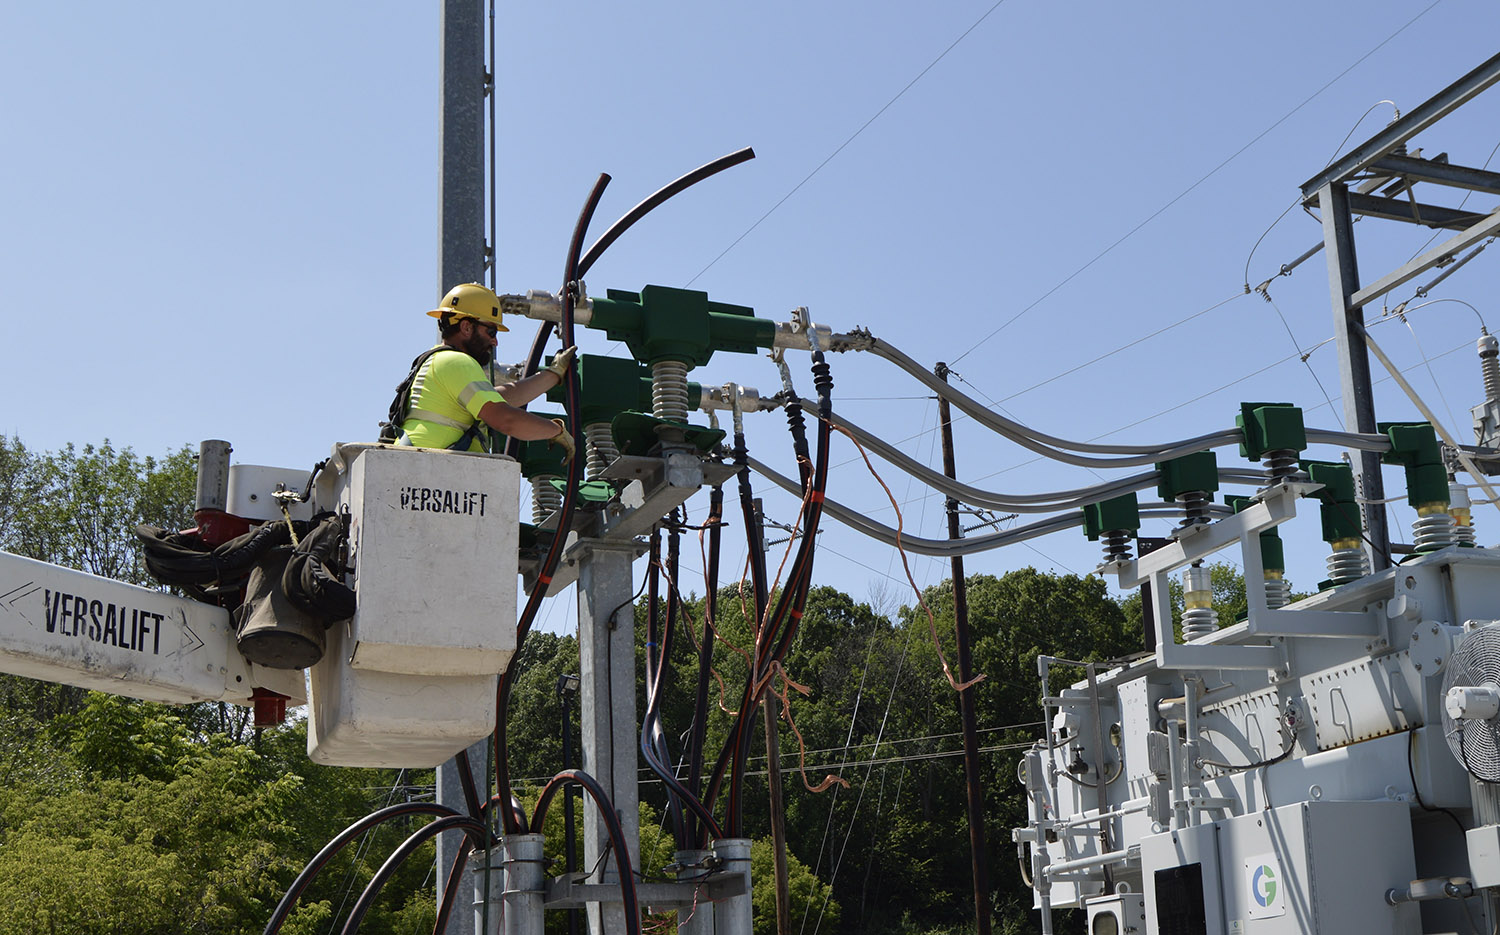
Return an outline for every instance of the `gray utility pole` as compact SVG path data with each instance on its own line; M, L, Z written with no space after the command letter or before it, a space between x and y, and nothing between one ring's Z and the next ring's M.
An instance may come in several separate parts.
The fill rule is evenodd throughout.
M484 8L482 0L444 0L442 8L441 101L441 128L438 299L456 284L483 280L485 261L484 197L484 102L486 79L484 57ZM437 769L437 801L463 811L467 809L457 765L451 760ZM444 834L437 837L436 890L440 901L461 838L456 834ZM468 757L481 798L487 798L488 741L479 741L468 749ZM450 914L446 935L474 935L474 913L462 901ZM467 895L467 885L459 891Z
M577 588L581 677L581 732L584 771L593 776L609 795L627 840L631 867L640 869L639 824L638 727L635 690L636 676L632 563L639 550L630 540L614 543L596 540L579 556ZM590 902L586 908L592 935L610 935L626 931L623 904L618 899L618 862L611 855L598 879L600 898L616 897L604 902ZM589 798L584 807L584 868L593 869L609 847L609 833L596 804Z
M987 854L984 838L983 793L979 769L975 699L976 687L971 685L957 694L964 750L964 769L967 791L967 814L970 830L973 895L977 935L988 935L991 931L991 914ZM960 683L966 683L972 678L965 576L962 555L955 554L951 560L955 610L958 677ZM945 397L938 398L945 476L956 480L956 463L953 444L950 407ZM962 539L956 498L948 497L946 502L950 540ZM939 362L935 368L936 375L946 383L949 371L945 362Z
M1449 164L1445 153L1429 160L1406 155L1406 142L1500 80L1500 55L1496 55L1338 159L1301 186L1303 205L1321 210L1339 357L1345 428L1350 432L1373 433L1377 426L1362 308L1434 267L1451 262L1459 252L1500 231L1500 213L1480 214L1417 202L1414 188L1419 182L1500 195L1500 174ZM1454 237L1362 288L1358 271L1352 224L1355 214L1457 231ZM1380 457L1376 452L1352 451L1360 466L1361 493L1372 571L1388 568L1390 543L1386 525Z

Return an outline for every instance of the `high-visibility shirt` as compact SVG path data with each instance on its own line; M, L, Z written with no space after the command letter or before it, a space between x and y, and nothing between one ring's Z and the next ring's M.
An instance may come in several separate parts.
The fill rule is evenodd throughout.
M478 362L470 355L461 351L434 353L420 368L409 391L410 406L406 420L402 424L403 442L422 448L444 449L454 444L472 425L479 424L480 434L469 447L470 451L487 451L488 429L479 418L480 409L488 402L504 403L504 398L495 388Z

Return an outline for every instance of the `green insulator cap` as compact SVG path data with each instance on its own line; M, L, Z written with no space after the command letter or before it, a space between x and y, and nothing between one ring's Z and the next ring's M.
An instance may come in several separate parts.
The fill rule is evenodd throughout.
M1174 500L1182 494L1191 491L1213 492L1219 489L1216 459L1213 451L1202 451L1193 453L1154 465L1161 474L1157 489L1160 497L1168 501Z
M1239 454L1250 459L1261 460L1267 451L1282 450L1303 451L1307 446L1305 428L1301 409L1289 403L1242 403L1235 422L1244 435Z
M1087 538L1091 541L1097 541L1103 533L1114 530L1137 530L1140 525L1138 502L1137 495L1133 492L1125 495L1083 507L1084 527Z

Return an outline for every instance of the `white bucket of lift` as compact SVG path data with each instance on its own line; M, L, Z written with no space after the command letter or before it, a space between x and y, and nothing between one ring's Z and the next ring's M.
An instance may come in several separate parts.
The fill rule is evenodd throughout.
M519 464L505 457L356 444L337 446L329 466L334 476L319 479L319 503L349 513L350 555L357 601L357 615L330 628L325 658L310 670L309 757L327 765L422 767L437 765L490 733L494 726L496 685L515 651L517 575Z
M485 675L503 672L515 650L517 579L519 464L507 457L392 447L372 447L354 451L338 492L339 508L350 511L350 550L358 608L353 623L350 663L354 668L423 675Z
M399 674L352 668L348 663L349 621L342 621L328 630L328 648L323 660L309 670L308 755L317 764L342 766L426 768L438 765L493 731L498 675L447 677Z

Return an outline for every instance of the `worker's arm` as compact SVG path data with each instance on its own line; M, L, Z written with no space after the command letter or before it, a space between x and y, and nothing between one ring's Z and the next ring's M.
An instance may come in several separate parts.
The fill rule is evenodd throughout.
M479 413L480 418L491 428L513 438L528 441L553 439L559 432L558 425L552 421L507 404L491 401L485 403ZM513 397L506 393L508 399Z
M514 406L523 406L546 393L550 389L560 384L562 378L552 370L542 369L522 379L495 387L506 401ZM487 424L500 430L500 427L486 419Z
M556 386L560 385L576 353L576 347L571 346L559 352L548 366L523 379L497 387L502 396L513 405L522 406Z

